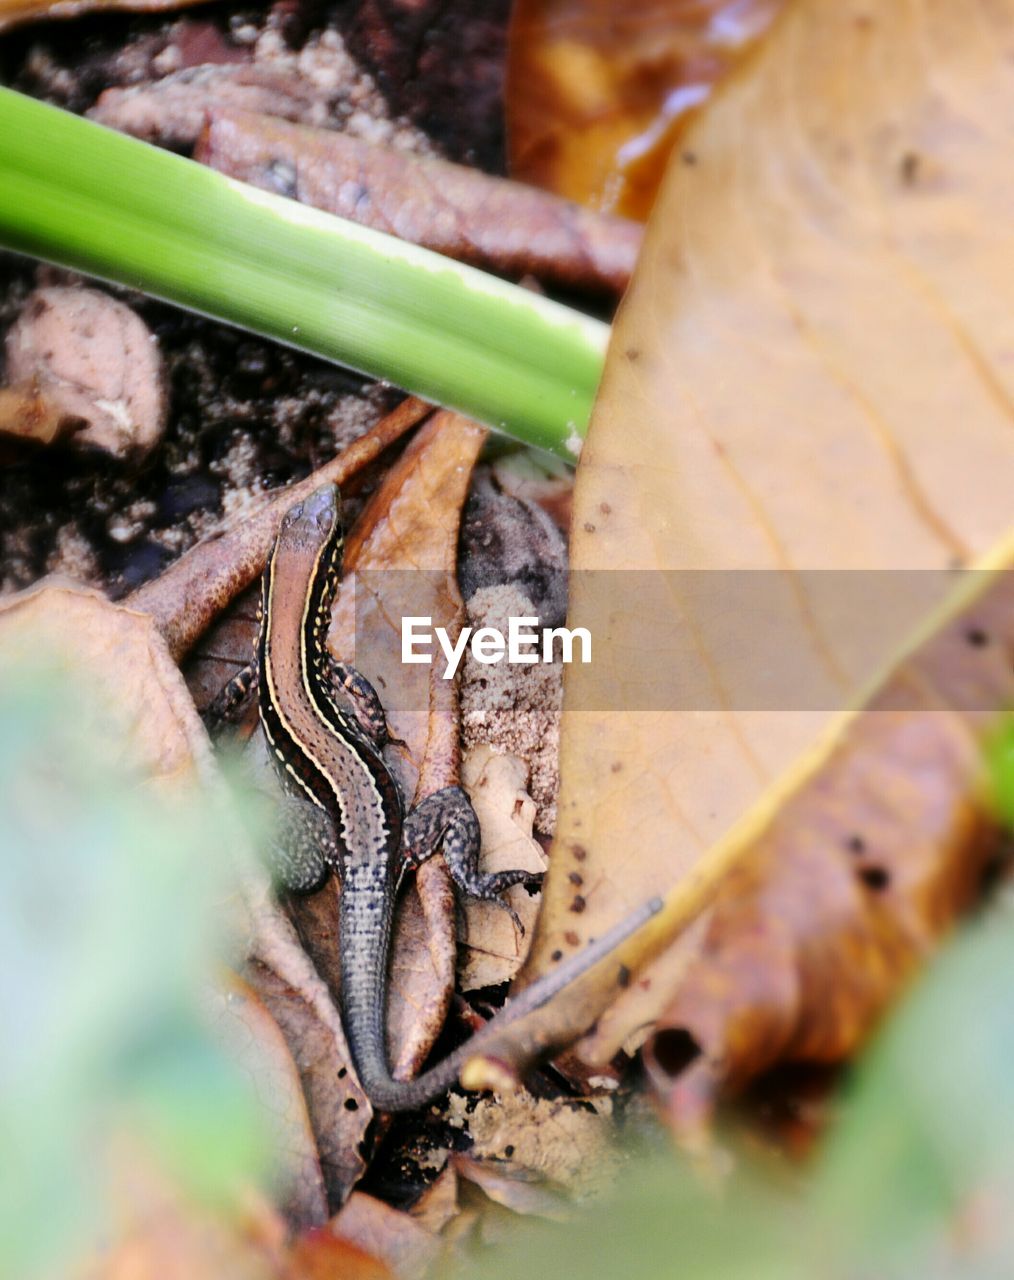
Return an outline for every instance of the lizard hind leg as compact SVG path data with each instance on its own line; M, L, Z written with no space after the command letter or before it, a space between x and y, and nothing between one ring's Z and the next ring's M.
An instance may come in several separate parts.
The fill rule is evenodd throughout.
M482 874L478 866L481 837L478 819L467 795L460 787L452 786L433 793L412 810L405 821L402 844L402 872L416 868L439 849L442 853L455 883L465 896L494 904L509 914L522 937L525 932L522 922L511 906L503 900L502 894L514 885L525 883L537 886L541 881L541 875L518 869Z
M334 822L326 812L307 800L286 794L280 800L277 826L265 846L266 860L276 886L291 893L306 894L320 889L333 870L339 869L339 848Z

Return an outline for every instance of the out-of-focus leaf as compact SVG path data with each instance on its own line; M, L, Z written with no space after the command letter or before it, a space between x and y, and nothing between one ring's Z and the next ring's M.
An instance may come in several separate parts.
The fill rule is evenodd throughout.
M287 1220L297 1227L314 1227L327 1221L327 1202L322 1171L299 1072L282 1030L254 988L233 974L209 1012L232 1055L250 1074L278 1152L281 1180L286 1190L284 1209Z
M86 663L74 666L74 682L58 665L37 665L57 648L59 627L35 634L35 666L25 666L6 649L0 693L0 928L0 1126L7 1154L0 1168L0 1272L26 1278L54 1267L110 1229L110 1190L115 1174L117 1140L125 1136L189 1193L215 1206L230 1202L244 1182L264 1175L268 1149L252 1096L241 1074L216 1046L201 1015L201 992L217 962L217 920L228 879L223 852L237 836L231 820L195 792L192 759L176 734L140 741L136 761L125 761L119 740L125 708L109 702L102 681ZM157 721L162 688L152 674L150 708ZM138 786L138 769L153 769L161 785ZM124 680L130 689L129 641L121 635ZM75 598L67 595L68 624L73 627ZM82 650L88 651L88 627L81 627ZM96 602L81 592L86 612Z
M816 1250L851 1261L852 1275L963 1277L1006 1276L1014 1263L1014 1235L1009 1208L1014 1191L1014 1084L1009 1067L1014 1048L1014 1022L1008 980L1014 958L1010 913L1001 909L995 918L969 932L942 955L866 1059L852 1098L840 1117L818 1168L811 1201L816 1219L824 1224Z
M67 19L98 10L141 12L158 12L183 8L200 2L200 0L0 0L0 30L23 23L51 19Z
M288 1255L286 1269L280 1280L339 1280L389 1280L393 1280L394 1273L380 1260L351 1242L336 1236L327 1228L320 1228L303 1235L296 1241Z
M332 1219L328 1229L338 1238L357 1246L373 1258L380 1259L401 1280L422 1280L437 1257L439 1250L439 1241L413 1218L378 1199L360 1192L354 1192L342 1210Z
M969 17L942 0L915 8L803 0L787 11L740 75L731 79L686 136L697 163L671 166L619 321L576 486L570 625L589 625L596 637L595 663L567 670L560 816L539 929L525 975L537 976L647 895L678 885L644 940L641 956L686 922L768 825L786 798L825 762L840 723L836 718L949 586L946 570L983 554L1008 528L1014 463L1011 283L1014 279L1014 234L1005 213L1014 177L997 125L1014 99L1014 6L1007 0ZM584 1051L592 1061L606 1061L631 1034L651 1023L677 986L686 948L645 972L615 1004ZM598 1015L623 975L614 965L597 985L566 993L556 1012L575 1022ZM833 570L893 570L876 607L861 606ZM742 604L750 578L785 642L776 654L761 650L761 619ZM786 677L774 702L758 700L757 670L769 661ZM719 645L737 611L749 618L734 644ZM596 571L613 570L608 615ZM587 889L577 905L570 872L582 873Z
M639 1152L610 1197L563 1227L526 1223L513 1233L509 1248L470 1255L453 1274L484 1280L520 1275L579 1275L588 1280L603 1280L621 1274L639 1280L677 1273L689 1280L875 1276L884 1280L996 1278L1010 1274L1014 1253L1009 1207L1014 1190L1014 1085L1009 1068L1014 1045L1014 1017L1009 992L1014 943L1008 910L1001 909L993 920L975 926L942 952L872 1049L815 1165L788 1180L770 1166L757 1167L739 1157L717 1194L672 1161Z
M210 763L210 744L181 677L153 620L144 613L111 603L93 590L54 580L45 582L0 603L0 654L6 664L44 652L72 659L76 669L86 672L87 686L104 701L103 750L119 754L120 767L134 770L146 785L170 794L182 787L192 786Z
M670 155L695 108L708 98L713 85L741 60L781 6L783 0L644 0L634 5L619 5L613 0L517 0L513 11L507 90L511 172L516 176L597 208L646 220Z

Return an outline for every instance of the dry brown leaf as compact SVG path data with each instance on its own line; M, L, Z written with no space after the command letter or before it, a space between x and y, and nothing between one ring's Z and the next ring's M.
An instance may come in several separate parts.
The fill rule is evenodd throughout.
M331 1221L328 1230L338 1238L356 1245L372 1256L379 1259L401 1280L421 1280L439 1254L438 1240L409 1215L361 1192L354 1192L345 1206Z
M333 1023L323 1021L303 991L267 967L262 961L254 959L248 969L249 980L280 1028L293 1055L299 1075L315 1138L329 1204L340 1205L366 1169L361 1147L368 1121L367 1101L350 1069L346 1044L335 1035Z
M719 1099L781 1061L841 1062L858 1051L883 1011L980 888L983 872L996 852L998 832L979 795L983 743L1014 702L1014 675L1008 657L1014 647L1014 591L1007 571L900 666L848 730L820 771L792 797L754 846L750 858L732 872L718 896L702 950L645 1048L646 1063L671 1125L684 1140L698 1139Z
M522 868L538 875L546 870L547 862L541 846L532 836L536 805L526 791L528 768L519 758L495 753L488 745L473 748L464 756L461 781L472 801L482 829L481 870L485 873ZM464 941L465 959L458 978L463 992L497 985L510 980L522 965L539 908L539 896L531 894L523 885L516 885L504 897L519 916L527 934L520 939L510 917L498 907L477 901L465 903L466 933Z
M212 110L195 152L196 159L231 176L484 269L519 278L526 275L569 288L622 292L630 278L642 237L642 227L627 220L594 213L560 197L437 158L420 158L327 129L311 129L252 112Z
M6 337L6 374L11 384L39 387L52 407L67 422L79 424L73 434L74 447L98 449L119 458L144 455L157 444L164 430L167 408L163 367L157 342L142 320L124 303L97 289L54 286L35 290L27 299Z
M234 109L269 114L289 120L323 123L328 120L335 90L308 77L250 63L226 65L211 63L175 71L157 80L105 89L87 115L99 123L159 145L179 149L192 147L204 126L208 112L218 109Z
M432 617L435 625L460 626L461 603L454 578L458 525L471 469L485 436L484 429L453 413L441 412L423 427L373 496L346 542L345 575L335 606L328 644L337 657L354 663L380 692L393 734L406 745L386 751L406 796L416 800L458 780L458 717L453 687L435 675L435 667L401 664L400 611ZM454 984L454 895L443 860L433 858L420 869L409 892L401 896L396 919L389 991L389 1055L396 1075L414 1074L426 1058L444 1022ZM332 883L320 894L291 902L290 909L316 966L335 992L340 984L336 925L338 887ZM402 592L410 592L411 608Z
M231 976L226 990L214 996L208 1013L235 1060L247 1070L267 1119L269 1129L278 1158L277 1173L284 1197L283 1207L288 1220L296 1226L306 1228L327 1222L328 1208L322 1171L299 1074L280 1028L252 987L237 976Z
M174 791L212 773L211 747L182 678L151 618L133 609L113 604L90 589L51 579L0 602L0 650L6 664L16 655L38 660L50 655L81 668L88 687L100 699L106 719L102 727L103 746L149 786Z
M508 66L507 103L512 174L595 207L646 220L670 155L693 109L707 98L713 84L738 63L781 6L781 0L646 0L621 7L612 0L520 0L514 5Z
M571 666L566 681L560 817L538 934L525 976L536 976L635 903L678 882L663 913L628 958L642 958L691 917L789 794L824 761L842 708L947 584L946 568L981 555L1009 525L1013 463L1010 280L1014 272L1014 235L1005 216L1011 172L997 125L1014 94L1014 7L1006 0L969 22L942 0L915 8L804 0L785 14L742 73L728 82L686 137L697 163L670 168L631 289L617 323L575 494L571 626L603 621L590 570L622 570L609 580L636 624L600 628L594 667ZM753 612L736 647L712 642L742 599L744 570L756 570L784 644L781 669L804 694L798 701L758 701ZM673 994L656 967L613 1005L581 1052L591 1062L607 1061L628 1036L655 1018ZM623 972L616 967L557 1002L558 1023L590 1021L608 1003ZM893 570L883 611L860 607L829 570ZM665 680L675 664L692 691L682 703ZM635 571L669 571L662 590L648 591ZM580 915L567 875L577 868L587 877Z

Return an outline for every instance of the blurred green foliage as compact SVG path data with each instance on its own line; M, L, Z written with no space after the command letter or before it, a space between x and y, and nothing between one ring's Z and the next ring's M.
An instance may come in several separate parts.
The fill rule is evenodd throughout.
M1014 718L1007 716L989 739L986 746L987 798L998 819L1008 831L1014 830Z
M7 670L0 677L0 1169L0 1274L24 1279L53 1270L94 1242L104 1229L110 1137L127 1133L193 1196L220 1203L241 1183L266 1174L271 1153L249 1084L218 1046L201 1012L209 979L222 959L216 939L215 907L224 890L230 825L226 814L210 802L168 804L102 750L101 735L88 729L101 720L82 689L55 670Z

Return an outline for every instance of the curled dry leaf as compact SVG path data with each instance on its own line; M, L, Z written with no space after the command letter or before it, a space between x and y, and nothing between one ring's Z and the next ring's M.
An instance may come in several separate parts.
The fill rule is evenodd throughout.
M479 746L466 753L462 767L462 783L472 801L482 829L482 872L523 869L538 875L547 869L545 854L532 834L536 807L526 790L528 767L516 757L495 753L489 746ZM517 884L504 896L525 926L525 939L520 939L509 915L491 904L466 901L465 961L459 977L461 989L467 991L493 986L510 980L521 966L538 912L539 898Z
M804 0L787 11L740 75L730 80L686 136L697 163L671 166L612 344L577 483L571 565L578 571L612 570L613 615L603 613L600 573L575 574L569 625L588 625L596 636L596 663L567 669L560 816L539 930L524 976L534 977L637 901L673 886L664 911L624 958L642 962L701 909L727 869L746 856L787 797L822 766L842 724L839 712L951 585L947 569L982 554L1009 525L1014 449L1010 420L1014 237L1004 214L1013 177L994 124L1014 96L1014 5L1005 0L969 23L947 3L882 7ZM679 944L603 1013L624 973L616 966L595 985L566 993L556 1005L560 1018L599 1022L580 1052L600 1063L669 1004L691 947ZM743 599L761 599L778 626L779 646L758 656L763 627ZM774 697L758 680L771 656L780 681ZM750 624L729 644L728 618L742 611ZM580 915L569 873L585 876ZM877 609L871 579L888 584ZM630 405L637 405L637 441L630 436ZM637 625L619 625L626 605Z
M99 449L117 457L145 454L159 441L165 425L166 403L164 373L157 343L140 318L123 303L101 291L89 288L55 286L37 289L28 298L6 337L7 379L16 387L33 388L44 395L49 417L55 416L66 425L75 446Z
M623 7L609 0L521 0L514 6L508 67L507 104L512 174L596 207L646 220L670 155L694 108L707 99L713 84L738 63L781 7L782 0L653 0Z
M453 683L440 680L433 667L401 663L401 613L429 617L452 630L460 623L461 604L453 574L459 521L472 466L486 434L484 429L455 414L441 412L425 425L386 477L346 541L345 576L335 606L328 644L335 656L354 663L373 684L383 700L393 735L405 744L386 753L407 797L417 800L458 779L458 718ZM445 1020L454 983L454 896L443 860L433 858L419 870L410 892L401 896L395 926L389 996L389 1055L397 1075L418 1071ZM335 924L338 887L332 882L321 894L292 902L290 910L318 969L336 991L340 982Z
M974 896L998 842L995 822L983 807L980 791L984 742L1014 702L1014 677L1008 656L1014 647L1014 592L1008 571L981 583L982 592L899 666L844 735L820 770L789 800L718 894L702 950L645 1048L649 1074L674 1128L686 1140L698 1137L719 1098L780 1061L840 1062L855 1053L911 974Z
M212 111L194 157L226 174L476 266L514 277L533 275L543 281L572 288L621 292L630 278L643 231L636 223L595 213L551 194L436 158L419 158L326 129L311 129L280 121L272 108L270 116L232 111Z
M327 1195L332 1206L340 1205L367 1168L361 1147L373 1112L350 1067L351 1060L338 1008L331 994L339 975L317 968L305 950L289 917L283 910L262 868L248 868L243 884L243 897L248 919L246 976L277 1020L297 1064L318 1149ZM315 954L329 956L337 953L337 892L332 882L308 901L307 912L298 918L307 935L313 939ZM269 782L278 786L262 745L261 771ZM259 736L250 747L262 742Z

